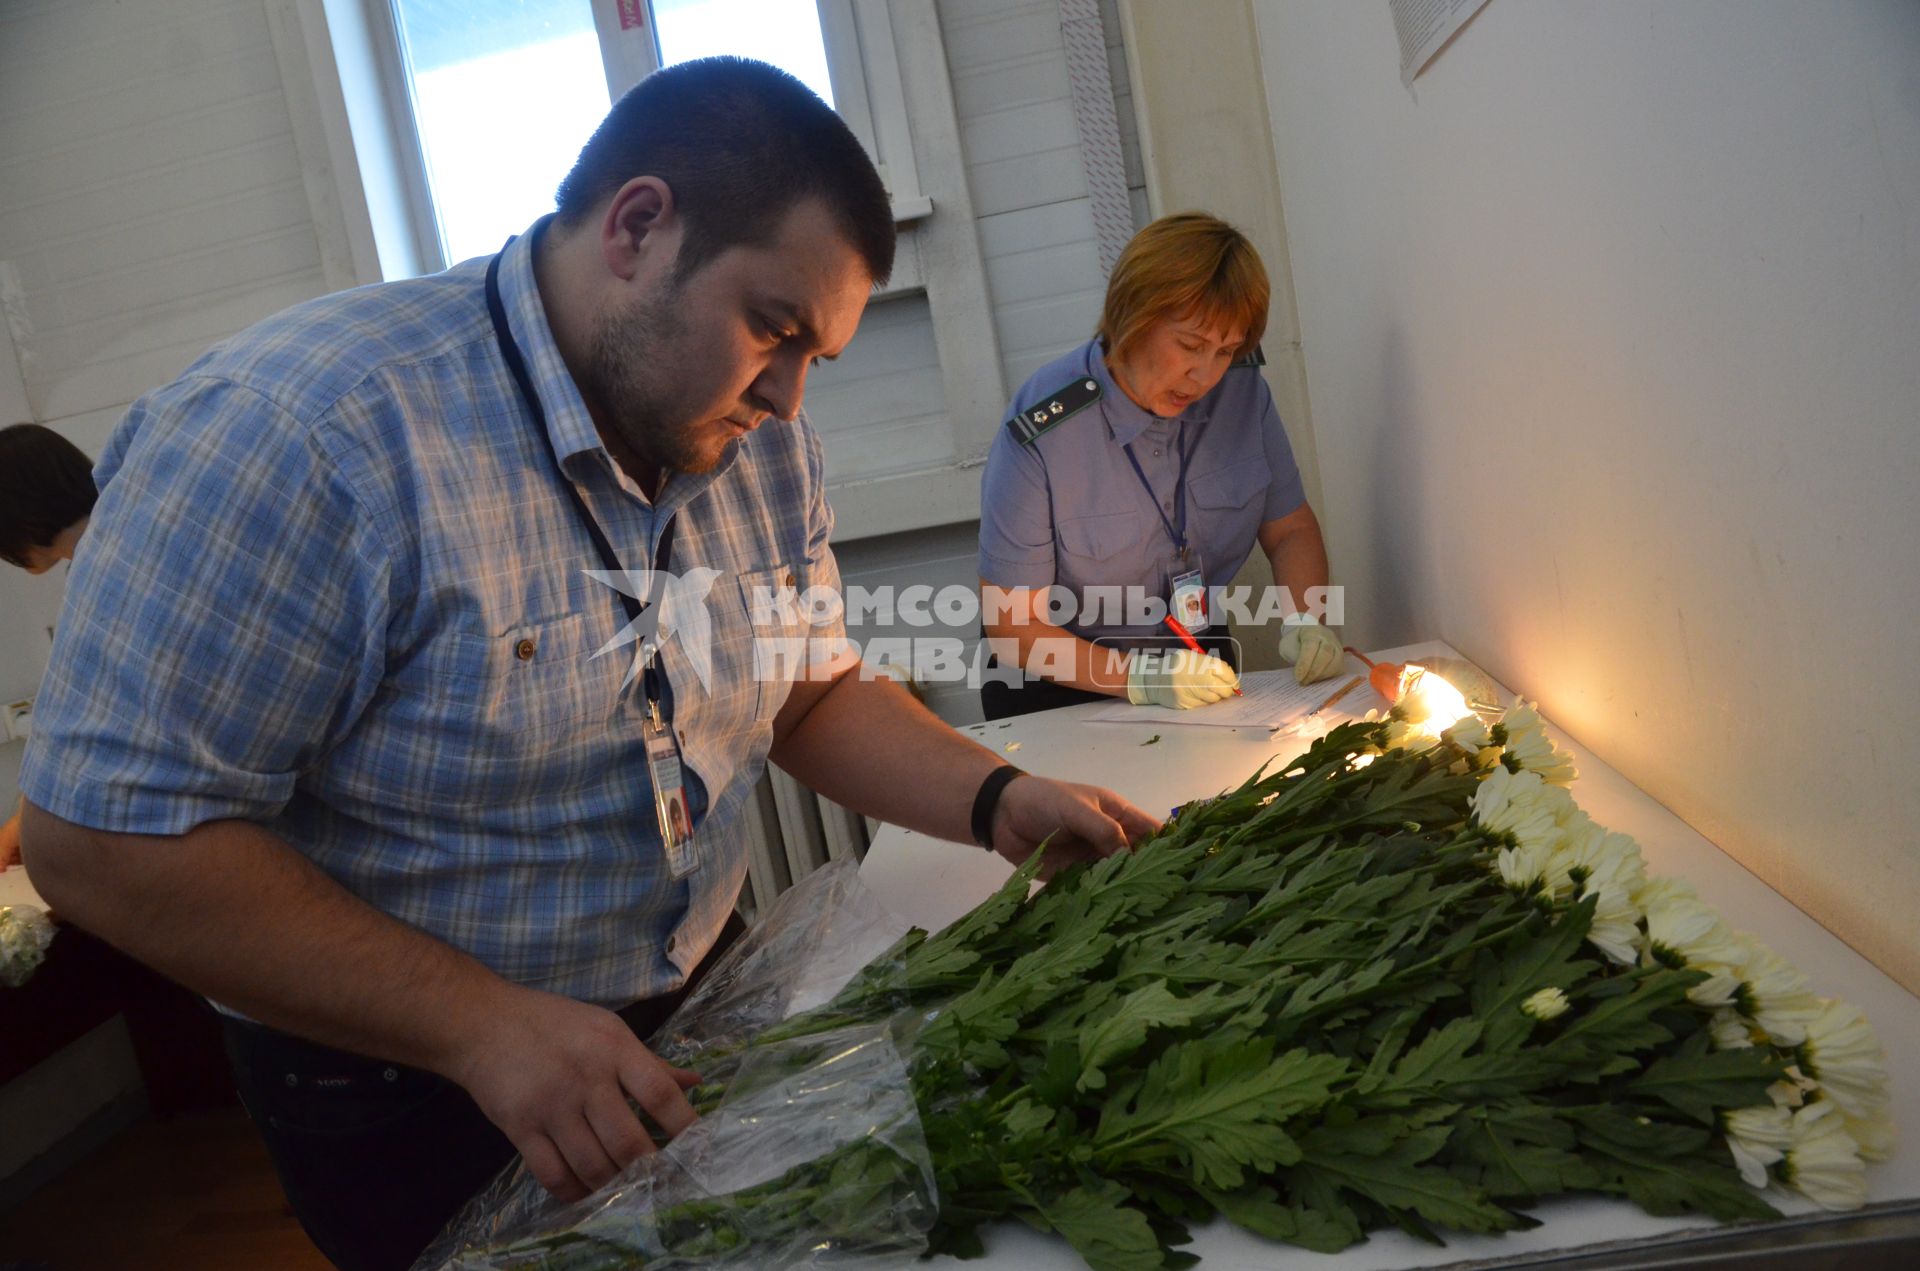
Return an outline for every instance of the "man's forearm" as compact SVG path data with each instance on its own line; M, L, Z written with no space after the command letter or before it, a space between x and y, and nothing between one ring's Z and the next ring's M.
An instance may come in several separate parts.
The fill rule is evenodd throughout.
M175 838L106 834L63 821L28 803L25 813L23 848L36 885L58 913L181 983L263 1023L336 1047L449 1074L461 1044L484 1026L496 997L512 987L470 957L358 900L264 828L245 821L212 822Z
M986 776L1006 761L945 724L887 676L863 679L857 667L834 682L777 741L770 755L774 762L811 789L862 814L952 841L971 842L971 804Z

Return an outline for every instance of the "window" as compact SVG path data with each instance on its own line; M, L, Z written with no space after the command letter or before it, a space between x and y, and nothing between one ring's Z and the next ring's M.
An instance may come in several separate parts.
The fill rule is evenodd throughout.
M409 189L399 197L411 207L405 222L418 243L409 255L423 271L490 252L552 206L553 192L614 96L656 67L724 52L781 64L836 107L876 159L905 219L924 214L907 136L875 136L868 67L861 64L862 47L891 48L891 39L861 41L850 0L364 0L389 102L400 105L397 176ZM898 71L889 58L877 77L886 106L897 96ZM885 20L885 6L869 7L864 20Z

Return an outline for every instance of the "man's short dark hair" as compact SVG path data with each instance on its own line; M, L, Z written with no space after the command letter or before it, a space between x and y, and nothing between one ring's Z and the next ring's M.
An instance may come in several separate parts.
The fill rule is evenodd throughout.
M0 559L24 568L29 547L50 547L63 530L90 516L97 496L91 462L79 448L55 431L37 424L25 423L0 429Z
M860 143L838 114L800 80L766 63L730 56L695 60L659 69L631 89L614 106L588 142L556 194L559 222L571 229L628 181L649 174L668 184L687 227L676 274L683 278L728 247L770 242L791 208L809 197L821 198L877 285L889 277L895 251L895 228L886 188Z

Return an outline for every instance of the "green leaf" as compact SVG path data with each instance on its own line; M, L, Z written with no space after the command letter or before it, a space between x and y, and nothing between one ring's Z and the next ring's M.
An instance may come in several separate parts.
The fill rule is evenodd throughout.
M1039 1199L1035 1205L1046 1224L1063 1236L1095 1271L1158 1271L1164 1265L1160 1243L1145 1215L1123 1203L1130 1197L1126 1186L1103 1179L1094 1185L1077 1187L1061 1195Z
M1588 1052L1609 1059L1618 1054L1645 1051L1672 1039L1672 1032L1652 1018L1655 1012L1684 1000L1688 989L1705 977L1702 972L1661 969L1631 972L1632 979L1612 982L1632 982L1631 991L1615 996L1582 995L1577 1004L1584 1009L1558 1034L1557 1043L1563 1046L1577 1043Z
M1124 1160L1164 1143L1188 1163L1198 1183L1229 1190L1240 1187L1247 1167L1263 1173L1298 1160L1298 1148L1280 1126L1287 1118L1325 1102L1331 1084L1345 1074L1349 1065L1340 1058L1295 1050L1273 1060L1270 1040L1214 1036L1174 1046L1149 1066L1141 1084L1128 1098L1107 1103L1095 1136L1096 1153L1103 1160Z
M1768 1103L1767 1087L1783 1077L1787 1062L1766 1046L1718 1051L1707 1051L1708 1036L1703 1032L1695 1034L1679 1053L1656 1060L1629 1086L1636 1096L1650 1096L1707 1125L1716 1125L1718 1109L1749 1107Z
M1723 1152L1721 1158L1700 1154L1668 1158L1645 1156L1630 1160L1610 1156L1598 1162L1604 1188L1620 1192L1650 1214L1667 1217L1697 1211L1721 1221L1773 1218L1780 1216L1758 1191L1746 1185Z
M1695 1126L1679 1124L1629 1112L1616 1107L1586 1107L1568 1110L1566 1117L1576 1126L1581 1143L1603 1153L1630 1162L1649 1157L1672 1158L1700 1151L1710 1142L1710 1132Z
M1257 1186L1232 1192L1206 1191L1205 1197L1223 1217L1255 1235L1323 1253L1336 1253L1363 1239L1364 1235L1351 1210L1343 1206L1335 1213L1300 1204L1282 1205L1271 1187Z
M1152 982L1129 994L1082 1027L1079 1039L1083 1068L1077 1087L1082 1090L1103 1088L1107 1079L1102 1067L1134 1051L1143 1043L1150 1028L1185 1024L1215 1007L1220 997L1214 989L1187 999L1174 996L1162 982Z
M1565 910L1549 930L1521 942L1500 960L1494 978L1476 980L1470 999L1475 1016L1486 1022L1485 1047L1490 1052L1509 1050L1523 1042L1535 1023L1520 1010L1521 1004L1534 993L1549 986L1569 991L1596 968L1597 963L1577 958L1589 929L1597 898L1588 898Z
M1574 1150L1577 1138L1572 1127L1557 1117L1551 1107L1533 1104L1513 1106L1484 1106L1461 1116L1449 1145L1455 1171L1494 1197L1530 1199L1597 1186L1600 1174Z
M1436 1166L1406 1164L1387 1158L1313 1154L1294 1172L1318 1171L1342 1187L1392 1210L1407 1210L1429 1222L1461 1231L1488 1232L1511 1230L1523 1224L1519 1217L1490 1200L1484 1192Z

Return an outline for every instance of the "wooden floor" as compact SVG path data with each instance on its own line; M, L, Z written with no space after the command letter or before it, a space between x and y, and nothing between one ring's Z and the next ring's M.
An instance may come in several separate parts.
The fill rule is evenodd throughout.
M268 1158L243 1111L232 1109L139 1124L0 1219L0 1271L236 1271L328 1271L330 1264L315 1250L289 1212Z

